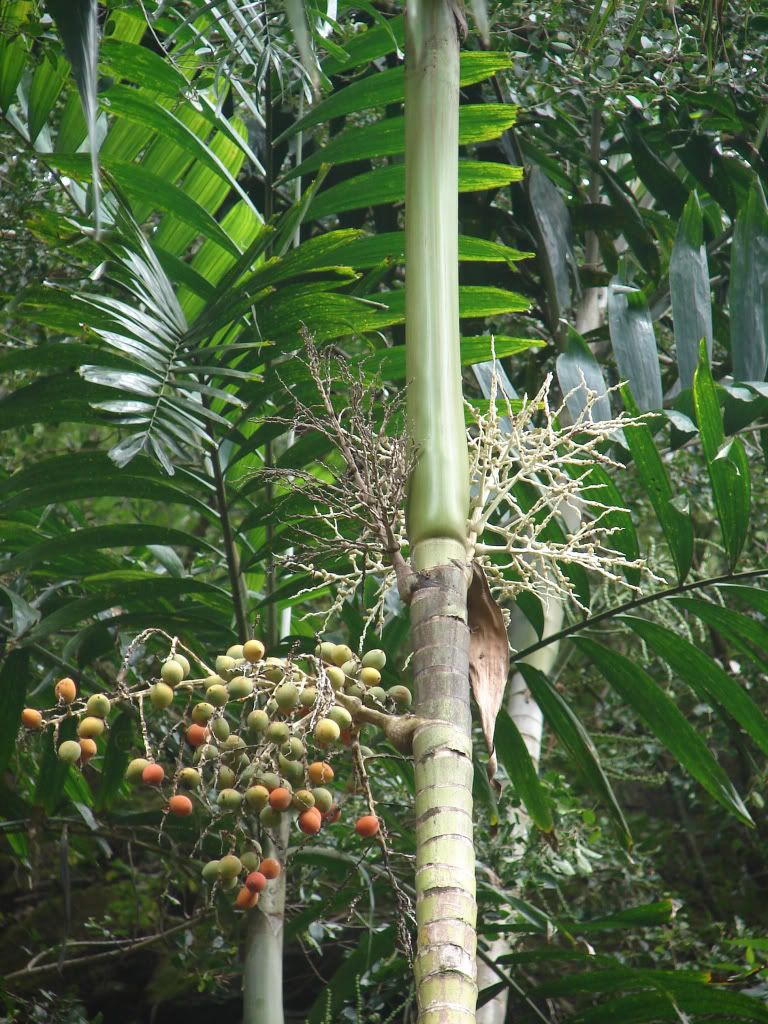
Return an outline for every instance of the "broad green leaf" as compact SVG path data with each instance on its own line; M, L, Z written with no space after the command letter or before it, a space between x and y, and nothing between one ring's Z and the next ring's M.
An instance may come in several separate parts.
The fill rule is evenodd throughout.
M75 769L58 758L57 750L63 741L76 739L76 718L71 716L64 719L58 731L58 735L54 743L54 732L52 728L46 729L43 735L43 755L34 795L34 804L41 805L49 816L54 812L62 797L67 776Z
M680 217L688 197L688 191L675 173L647 143L643 134L645 123L640 113L627 117L624 122L624 132L629 144L634 169L643 183L659 204L675 218Z
M323 1024L329 1005L332 1020L340 1020L340 1012L347 1001L353 998L358 980L379 958L391 954L394 947L395 937L394 926L390 925L384 929L361 936L352 952L345 958L336 972L320 991L306 1018L306 1024Z
M726 711L751 737L764 753L768 756L768 719L748 695L740 681L730 676L709 656L675 632L652 621L626 615L623 619L696 694L702 700Z
M362 269L376 267L383 263L394 263L403 264L405 259L404 245L405 241L404 232L390 232L355 238L336 250L334 264L342 264ZM459 260L470 262L512 262L527 258L533 255L493 241L459 234Z
M745 824L753 825L751 817L725 772L710 753L706 745L674 703L654 680L634 661L587 638L575 638L574 643L589 657L619 696L646 722L653 734L673 755L681 766L693 777L721 804Z
M99 809L108 808L113 802L123 783L134 737L132 718L127 713L121 712L111 723L103 759L100 783L97 795L97 805Z
M68 62L61 57L55 60L49 55L45 55L35 70L27 97L29 141L33 144L48 121L57 99L71 70Z
M18 638L23 634L35 623L40 619L40 611L35 608L20 594L0 583L0 604L4 604L3 597L10 605L14 639Z
M405 122L403 117L386 117L371 124L360 126L355 125L338 135L285 175L284 181L311 174L324 164L339 165L360 160L402 154L405 147ZM471 145L498 138L516 122L517 107L503 104L479 104L475 105L462 105L459 109L459 145Z
M504 768L531 819L540 830L550 834L554 828L551 803L546 791L539 780L535 767L521 735L514 721L503 707L497 716L494 737L494 747L500 763Z
M525 185L534 219L538 241L538 258L544 261L548 296L548 317L551 324L556 324L572 305L572 291L578 292L578 279L576 259L571 244L571 223L568 209L559 190L539 166L533 165L526 176Z
M93 202L95 214L95 226L98 234L101 218L101 185L98 160L97 118L98 114L97 71L99 39L98 10L97 0L48 0L47 7L55 22L62 39L64 46L80 96L86 124L90 155L90 176L93 186Z
M709 972L680 971L667 971L656 969L640 969L618 965L598 971L583 971L564 977L548 981L534 989L537 995L547 997L569 995L580 993L626 992L640 989L659 988L672 994L689 992L693 988L698 988L707 984L711 977Z
M293 135L314 125L325 124L338 117L376 107L383 108L404 98L404 78L402 66L371 74L362 79L334 92L326 99L314 105L304 116L293 123L275 140L276 144ZM460 85L466 86L483 80L511 66L508 54L489 51L463 51L460 55Z
M522 675L550 728L569 754L592 792L604 803L611 816L622 846L627 850L631 849L632 841L628 826L606 775L601 765L598 753L591 739L572 709L543 673L532 666L519 662L515 667Z
M328 57L323 62L323 71L328 77L362 66L367 66L373 60L397 51L401 56L404 45L404 19L402 14L395 17L383 17L375 26L347 41L345 47L346 52L344 58Z
M405 172L403 164L395 164L368 172L348 179L321 192L312 203L310 213L313 219L320 219L333 214L362 208L399 202L403 201L405 193ZM509 166L505 164L474 161L459 161L459 191L463 193L501 188L522 178L522 168Z
M620 219L621 232L640 263L653 281L659 276L659 256L653 239L644 221L633 195L607 165L601 164L593 164L593 169L598 174L613 207Z
M768 669L768 628L759 621L751 616L727 607L697 598L672 598L675 604L691 612L722 635L724 639L748 656L753 662L764 670Z
M612 280L608 290L608 318L611 343L621 377L626 381L641 411L660 410L663 403L661 377L655 336L649 310L641 293L632 291L619 277Z
M119 76L134 82L146 89L159 93L170 99L176 99L189 88L189 83L171 61L165 60L157 53L145 46L109 38L102 42L99 61Z
M687 202L680 221L669 264L669 279L677 360L681 388L686 389L692 386L698 359L700 341L705 338L708 356L712 351L712 320L709 275L706 249L703 243L703 220L698 197L694 191Z
M6 655L0 667L0 774L4 773L15 749L20 728L20 717L25 704L26 691L30 678L30 655L27 650L17 648Z
M707 462L717 514L730 567L734 568L745 543L749 526L751 495L750 468L742 442L739 438L733 438L726 442L716 388L711 372L705 346L702 341L699 362L695 373L693 389L694 404L703 449Z
M598 501L604 508L601 518L601 524L613 531L606 543L610 548L620 552L630 561L637 560L640 555L639 540L631 514L622 496L611 477L603 467L595 464L570 467L572 472L579 475L583 482L583 494L592 501ZM635 586L639 583L641 576L640 568L626 568L624 572L627 579Z
M498 359L510 357L531 349L545 347L546 341L522 338L510 338L503 336L487 337L461 338L461 363L465 366L487 361L494 351ZM406 375L405 350L403 345L386 349L382 353L371 356L362 362L364 367L370 374L378 373L384 380L404 380Z
M2 31L0 35L0 111L5 112L14 101L17 87L29 58L29 44L23 33L23 27L28 18L33 15L34 5L30 0L8 0L2 7Z
M700 984L685 991L675 990L674 995L665 992L622 995L569 1017L569 1024L635 1024L648 1024L652 1022L665 1021L681 1024L681 1013L687 1015L682 1019L687 1021L694 1015L720 1022L739 1020L751 1021L757 1024L768 1024L768 1014L760 1000L740 993L721 989L711 985ZM664 984L659 980L658 988L664 989Z
M656 902L626 909L603 917L585 920L565 920L559 921L567 930L576 933L582 932L591 933L616 930L631 930L644 927L657 927L671 922L675 916L675 902L668 898Z
M763 381L768 367L768 208L759 178L755 177L747 198L736 219L731 252L731 270L729 292L731 352L734 378L741 381Z
M649 427L644 423L624 427L624 434L635 464L641 484L651 503L661 526L676 568L679 582L683 583L690 570L693 557L693 524L691 518L674 504L674 493L665 467L655 444ZM620 391L627 411L636 417L639 411L626 384Z
M587 397L584 387L600 397L592 408L591 419L595 421L611 419L610 400L601 368L582 336L570 327L568 328L566 348L556 359L556 371L561 391L566 398L567 406L572 419L578 419L586 405Z

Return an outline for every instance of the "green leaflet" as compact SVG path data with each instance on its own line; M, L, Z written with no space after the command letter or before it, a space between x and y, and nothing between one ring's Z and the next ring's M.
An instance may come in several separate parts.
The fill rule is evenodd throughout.
M624 434L637 469L640 480L650 500L663 531L666 541L675 564L679 582L684 582L692 565L694 536L692 518L673 503L674 495L668 475L655 444L650 429L645 422L624 428ZM639 411L626 384L621 389L622 397L628 412L635 416Z
M519 663L515 666L522 674L533 696L549 726L570 755L589 787L606 807L610 814L620 842L625 849L631 849L632 839L628 826L616 799L609 781L602 768L597 751L587 732L568 704L542 672L524 663Z
M718 517L725 547L731 569L735 566L746 540L750 517L751 489L749 463L740 438L725 439L721 413L714 381L711 374L705 345L702 341L698 366L695 373L693 389L694 403L704 454L706 458Z
M540 830L550 834L554 828L551 804L546 791L539 780L534 764L514 721L502 706L497 717L494 736L494 746L500 763L504 768L531 819Z
M616 692L649 726L653 734L673 755L683 768L691 775L720 803L745 824L753 825L751 817L728 777L709 751L706 745L674 703L650 676L635 662L587 638L575 638L574 643L589 657Z
M717 710L727 712L751 737L764 753L768 755L768 719L748 695L739 680L729 675L708 655L676 633L652 621L631 616L622 618L696 694L701 700L714 705Z

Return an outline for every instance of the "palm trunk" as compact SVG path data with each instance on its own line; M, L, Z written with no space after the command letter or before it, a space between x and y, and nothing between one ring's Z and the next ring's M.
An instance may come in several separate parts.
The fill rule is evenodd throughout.
M284 1024L283 993L283 938L286 886L286 876L284 871L279 877L268 884L262 894L258 906L248 912L243 969L243 1024ZM286 820L281 826L280 842L284 849L287 844L290 823Z
M408 532L412 566L418 575L410 603L416 711L428 721L414 735L417 858L416 875L418 938L415 969L420 1024L466 1024L475 1020L475 889L472 820L472 756L469 703L466 544L469 495L468 464L461 389L458 321L458 133L459 47L454 15L445 0L426 0L415 15L406 18L406 336L408 424L418 460L409 486Z

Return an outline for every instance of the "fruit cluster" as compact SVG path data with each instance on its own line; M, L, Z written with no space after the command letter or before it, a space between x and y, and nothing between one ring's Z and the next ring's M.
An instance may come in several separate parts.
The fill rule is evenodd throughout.
M222 817L228 828L236 820L242 832L265 830L271 840L289 815L305 836L317 835L325 824L337 821L341 812L329 787L335 775L330 761L336 747L356 741L362 720L386 720L408 710L412 693L404 686L381 687L386 655L381 649L370 650L358 659L348 646L323 641L301 666L296 659L267 657L263 643L255 639L233 646L216 658L214 671L192 656L204 675L194 679L191 665L175 638L156 680L126 685L124 668L115 695L97 693L79 701L74 680L65 677L56 684L57 707L48 713L25 707L20 720L29 731L54 725L56 742L62 722L73 717L77 722L77 740L65 739L56 747L61 761L82 766L97 753L97 739L105 733L113 706L127 702L139 711L145 754L130 761L125 774L130 784L154 787L163 794L166 813L184 818L198 812ZM230 853L203 866L204 879L224 889L235 888L244 869L249 871L235 901L238 907L253 907L268 879L279 876L280 864L273 858L261 859L261 847L256 843L257 852ZM145 717L147 702L156 713L169 716L161 742L154 747ZM355 823L357 835L368 838L377 834L381 824L374 814L366 814Z

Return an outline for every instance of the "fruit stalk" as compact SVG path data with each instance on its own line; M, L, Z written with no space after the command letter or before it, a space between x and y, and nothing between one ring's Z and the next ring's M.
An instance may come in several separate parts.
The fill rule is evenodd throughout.
M472 814L472 758L468 668L469 634L467 623L467 521L469 501L469 475L461 383L458 295L458 157L459 41L453 12L446 0L427 0L406 18L406 342L408 430L418 458L408 487L407 522L411 564L416 573L410 607L416 713L420 721L413 738L416 786L416 877L418 936L415 968L420 1024L469 1024L475 1020L476 989L476 916Z

